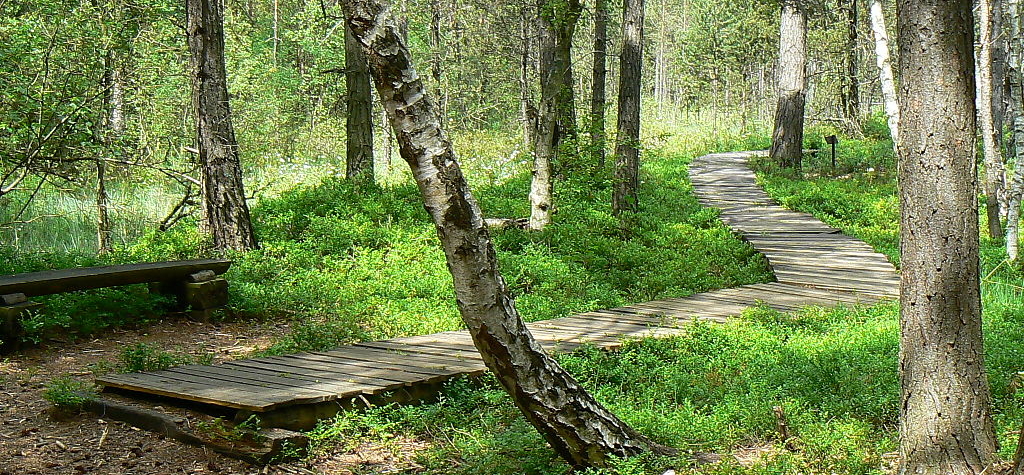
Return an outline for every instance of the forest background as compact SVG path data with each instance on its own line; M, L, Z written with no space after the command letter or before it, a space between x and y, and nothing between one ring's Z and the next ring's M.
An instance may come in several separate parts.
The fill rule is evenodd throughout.
M260 249L236 256L231 276L234 318L287 319L295 323L267 352L325 349L350 341L455 329L461 325L432 228L376 105L374 113L376 184L357 184L345 180L344 34L338 7L326 3L226 1L225 33L231 105ZM167 2L0 2L0 272L199 256L212 253L199 225L194 123L181 4ZM626 230L609 212L611 164L587 161L557 178L555 225L540 233L511 229L495 234L503 266L523 314L530 320L768 280L764 261L698 205L685 179L688 158L714 150L768 148L778 50L778 4L760 1L648 1L644 56L643 182L636 223ZM726 386L712 384L714 378L695 383L702 396L676 395L711 417L684 421L659 419L654 409L614 408L642 421L630 421L677 447L694 441L706 449L729 450L771 436L770 409L737 396L755 385L765 400L783 403L807 432L808 450L767 460L778 470L816 464L857 474L881 466L882 454L892 450L895 420L895 308L808 312L792 322L764 310L748 316L757 325L696 331L687 341L649 342L628 348L622 361L596 353L566 359L595 386L640 385L625 366L667 352L662 364L722 353L698 371L704 376L749 366L752 348L796 338L783 349L814 361L803 369L786 366L766 379L786 379L774 385L734 377ZM524 105L538 102L537 37L531 21L533 3L410 1L395 5L407 23L408 42L430 88L441 99L447 125L469 179L489 217L523 217L529 214L530 145L524 137ZM896 260L894 159L882 108L866 4L812 4L809 44L806 147L823 151L809 159L798 178L765 166L765 184L785 204L812 212L852 232ZM67 333L89 335L113 325L139 324L141 315L162 315L162 302L137 298L142 289L102 290L84 296L52 296L47 313L28 323L29 338L39 341ZM418 410L442 424L466 411L495 416L492 422L529 439L529 430L498 409L500 392L456 386L454 404L351 416L338 422L346 429L369 438L405 423L408 431L435 431ZM986 309L997 332L1018 333L1020 269L1004 263L1002 247L986 241ZM991 360L1002 437L1020 412L1019 382L1012 363L1019 350L998 346ZM592 9L585 9L574 40L575 89L580 111L592 90ZM487 467L493 457L509 465L540 443L530 438L520 454L474 446L488 430L450 446L457 456ZM96 192L103 167L112 251L99 255ZM612 2L608 98L616 97L619 7ZM845 342L850 365L810 341L810 333ZM832 379L823 422L814 422L823 408L805 399ZM840 135L840 160L830 167L824 137ZM113 114L123 114L124 130L112 137L103 130ZM779 366L785 355L768 352L763 366ZM41 164L8 188L25 169L26 158ZM535 458L538 467L558 464L552 457ZM608 99L608 117L614 117L614 99Z

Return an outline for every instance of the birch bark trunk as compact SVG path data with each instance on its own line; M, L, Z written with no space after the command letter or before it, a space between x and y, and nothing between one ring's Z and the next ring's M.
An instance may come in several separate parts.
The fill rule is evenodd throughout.
M871 25L875 42L876 63L878 67L884 107L893 144L894 153L898 154L899 134L899 108L893 72L890 59L889 38L886 27L881 0L872 0L870 7L870 13Z
M654 443L625 424L605 409L547 354L532 336L520 317L499 270L496 255L478 205L468 188L446 134L441 127L437 108L426 92L387 8L377 0L348 0L343 3L347 19L368 57L375 84L397 136L402 157L408 162L437 230L453 280L460 312L484 361L531 423L537 428L558 454L576 468L606 464L610 455L633 455L645 451L668 453L674 451Z
M1021 0L1005 0L1004 26L1008 42L1006 70L1009 121L1011 125L1012 148L1015 156L1013 173L1008 192L1008 205L1006 233L1006 248L1009 259L1016 262L1019 257L1019 227L1021 215L1022 197L1024 193L1024 35L1024 18L1021 14Z
M1005 168L998 144L997 132L994 126L993 99L992 49L994 40L992 36L992 3L988 0L977 0L977 20L979 24L979 43L976 62L977 68L977 104L983 148L984 178L984 190L986 198L986 211L989 236L994 239L1000 239L1004 236L1001 224L1001 204L1004 199L1005 187Z

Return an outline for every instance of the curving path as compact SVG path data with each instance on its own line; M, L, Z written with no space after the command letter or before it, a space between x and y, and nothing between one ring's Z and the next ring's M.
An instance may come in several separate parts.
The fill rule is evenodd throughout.
M691 163L691 180L701 204L721 209L721 219L767 257L779 281L708 292L685 297L653 301L528 324L535 337L548 351L568 352L586 343L609 349L620 346L624 338L679 334L687 323L700 320L722 322L759 303L787 312L805 306L868 303L898 295L899 279L892 265L863 242L844 235L807 214L790 211L774 203L758 185L745 162L754 152L706 154ZM155 372L105 375L95 381L104 387L238 410L236 417L244 418L250 413L258 413L264 425L298 429L311 427L319 419L362 401L411 401L430 395L442 382L461 375L482 373L486 370L466 330L354 344L329 351L239 360L214 366L188 365Z

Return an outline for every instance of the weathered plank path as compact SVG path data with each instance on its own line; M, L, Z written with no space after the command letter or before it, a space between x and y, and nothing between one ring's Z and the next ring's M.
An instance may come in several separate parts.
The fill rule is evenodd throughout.
M844 235L809 215L786 210L774 203L756 183L754 175L746 165L750 152L713 154L695 159L690 168L694 190L703 205L720 209L722 220L767 257L779 282L737 287L689 296L641 303L528 324L535 337L550 351L571 351L586 342L604 348L618 347L624 338L671 335L681 332L685 324L697 320L721 322L760 302L785 312L805 306L868 303L897 295L899 280L892 265L863 242ZM327 415L349 400L404 390L414 399L415 388L427 387L463 374L479 374L486 371L466 330L354 344L330 351L238 360L214 366L188 365L150 373L112 374L97 378L98 385L258 413L274 421L273 412L290 414L277 420L291 419L303 407L318 407L313 412Z

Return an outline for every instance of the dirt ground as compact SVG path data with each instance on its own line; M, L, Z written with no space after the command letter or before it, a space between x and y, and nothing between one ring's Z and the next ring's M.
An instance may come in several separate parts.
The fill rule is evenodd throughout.
M231 359L270 345L272 335L280 335L290 330L286 325L239 323L201 324L182 319L171 319L137 330L109 330L102 337L72 342L54 341L0 358L0 475L117 474L312 474L380 473L417 470L411 456L420 448L416 441L396 441L405 451L364 445L351 450L321 454L309 460L265 467L256 466L215 453L211 450L187 445L116 421L109 421L87 413L66 416L57 414L42 396L47 384L54 377L69 376L87 381L93 378L92 365L114 365L123 347L141 342L156 344L162 349L199 355L213 352L215 361Z

